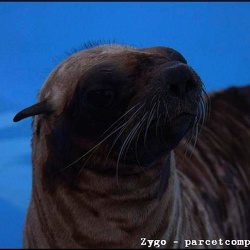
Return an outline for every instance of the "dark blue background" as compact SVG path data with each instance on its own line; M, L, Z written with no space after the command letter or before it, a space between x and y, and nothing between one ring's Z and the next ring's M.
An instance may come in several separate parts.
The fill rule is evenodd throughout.
M15 112L35 102L38 91L51 70L65 57L66 52L78 47L89 40L115 40L120 43L141 47L146 47L159 45L172 47L182 53L192 67L199 73L208 91L218 90L233 85L242 85L250 83L249 65L250 51L250 3L216 3L197 2L189 3L142 3L49 3L33 3L0 3L0 71L1 81L0 104L0 212L0 247L21 247L22 231L25 215L30 196L31 182L30 137L31 139L30 118L14 125L12 121Z

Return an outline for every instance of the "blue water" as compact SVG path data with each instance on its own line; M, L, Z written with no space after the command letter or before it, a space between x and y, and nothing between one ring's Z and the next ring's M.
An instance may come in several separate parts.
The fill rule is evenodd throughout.
M0 248L14 248L22 246L22 233L25 216L30 197L31 185L31 150L30 146L31 132L31 118L13 124L12 119L16 112L34 103L39 89L51 70L65 57L66 52L90 40L115 40L119 43L123 43L139 47L146 47L159 45L172 47L182 53L189 63L200 75L208 91L218 90L233 85L243 85L250 82L249 66L250 50L250 3L245 2L239 3L217 3L183 3L179 2L173 3L103 3L18 3L0 3L0 53L1 57L0 62L1 89L0 98L0 217Z

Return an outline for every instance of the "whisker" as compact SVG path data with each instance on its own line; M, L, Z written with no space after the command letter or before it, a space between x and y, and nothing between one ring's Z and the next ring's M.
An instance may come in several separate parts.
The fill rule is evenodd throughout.
M117 125L115 124L117 123L129 113L137 106L141 103L137 103L137 104L133 106L120 117L118 118L120 119L117 119L104 133L100 136L103 137L113 126Z
M195 149L197 142L198 137L199 129L198 131L198 126L195 126L194 140L193 146Z
M156 127L156 138L160 141L158 134L158 130L161 114L157 120Z
M124 122L124 127L119 133L114 140L112 145L105 159L105 163L112 150L115 144L118 140L119 138L126 129L128 126L138 114L139 110L145 105L145 103L141 105L129 119L125 124Z
M190 130L189 136L186 135L184 139L185 140L185 144L184 142L183 146L185 149L185 151L183 155L182 154L182 159L180 163L180 165L182 165L185 159L185 158L189 157L187 158L191 158L192 154L193 154L191 149L190 148L191 141L193 140L193 134L194 136L193 130L193 128L191 132ZM188 153L188 152L190 152L189 156Z
M119 153L116 166L116 180L119 187L120 187L119 182L119 163L123 152L124 152L126 145L127 144L130 139L131 141L131 136L132 138L134 134L140 124L141 121L139 121L133 128L127 136L123 143L119 152Z
M144 124L145 119L146 120L146 116L145 118L142 122L143 122L143 125L142 125L138 134L137 137L135 144L136 145L135 149L136 159L139 166L142 167L138 158L138 141L141 134L142 129Z
M201 95L199 96L198 107L198 113L196 117L195 116L195 120L189 134L190 134L188 138L188 135L185 136L185 144L184 142L185 151L183 159L187 156L188 151L190 151L190 155L187 157L191 158L193 152L194 151L190 150L190 145L192 141L193 143L192 147L195 148L196 144L197 144L198 136L202 129L203 125L205 122L207 118L206 115L207 108L208 110L207 104L203 95ZM202 90L204 95L207 95L205 91L203 90Z
M101 141L93 147L87 152L78 158L70 164L65 167L66 168L61 169L61 171L62 171L68 168L74 164L76 163L87 155L98 147L111 136L124 126L124 124L122 125L116 129L111 133L107 136Z
M203 90L204 98L206 105L206 111L205 109L206 116L206 120L210 118L211 112L211 101L210 97L204 89Z
M147 122L147 124L144 136L144 145L146 149L146 140L149 127L152 121L154 116L155 110L154 110L156 103L154 103L154 105L151 110L148 117Z
M90 155L86 161L85 161L83 165L80 169L78 173L78 177L79 176L82 170L83 170L87 163L94 154L95 153L95 149L94 151L92 151L91 155Z
M151 107L153 102L156 97L156 95L154 95L150 103L149 107ZM154 105L155 107L155 103L154 101Z
M156 131L156 136L159 141L158 133L157 129L158 131L158 127L160 119L161 113L159 116L159 109L161 102L159 99L159 96L158 98L158 102L156 114L157 116Z
M159 119L159 109L161 102L159 99L159 98L158 96L158 100L157 111L157 119Z
M139 136L143 127L144 123L144 122L146 119L147 113L149 112L145 113L143 117L141 118L139 127L137 129L135 132L136 132L140 129L139 133L137 133L137 137L135 143L136 147L135 148L136 158L139 165L140 165L138 158L137 151L137 146L139 138ZM134 137L134 135L132 139L131 139L128 141L127 148L124 155L124 159L126 158L127 152Z
M102 140L97 144L93 147L87 152L74 161L70 164L65 167L66 168L61 169L61 171L62 171L68 168L74 164L76 163L87 155L98 147L105 141L115 133L125 126L123 123L122 125L114 130ZM142 104L144 105L141 105L140 109L139 107L138 110L134 113L136 113L146 104Z

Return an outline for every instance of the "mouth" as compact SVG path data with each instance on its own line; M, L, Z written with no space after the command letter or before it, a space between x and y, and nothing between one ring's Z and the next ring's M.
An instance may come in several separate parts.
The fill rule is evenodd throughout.
M165 119L164 121L159 118L159 119L156 118L152 120L150 127L160 126L164 128L171 129L176 128L177 131L178 129L178 128L188 122L188 120L193 119L198 115L194 113L188 113L184 112L172 118L168 118L168 120Z
M176 148L182 139L188 131L192 125L195 119L196 114L186 113L182 113L168 121L164 121L159 119L153 119L150 125L147 129L143 129L137 139L132 143L128 149L124 162L127 164L138 164L143 167L147 167L151 165L165 155L167 155L172 150Z
M173 146L175 148L179 143L182 138L183 138L190 127L196 116L195 114L185 113L183 113L172 119L168 125L165 130L166 132L166 136L168 136L174 140L175 142Z

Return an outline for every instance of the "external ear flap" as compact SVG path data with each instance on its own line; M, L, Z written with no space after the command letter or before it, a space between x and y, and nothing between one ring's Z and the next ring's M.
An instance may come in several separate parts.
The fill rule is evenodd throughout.
M23 111L18 112L13 119L14 122L17 122L25 118L36 115L43 114L48 114L51 110L50 104L49 106L47 99L43 101L38 103L27 108L22 110Z

